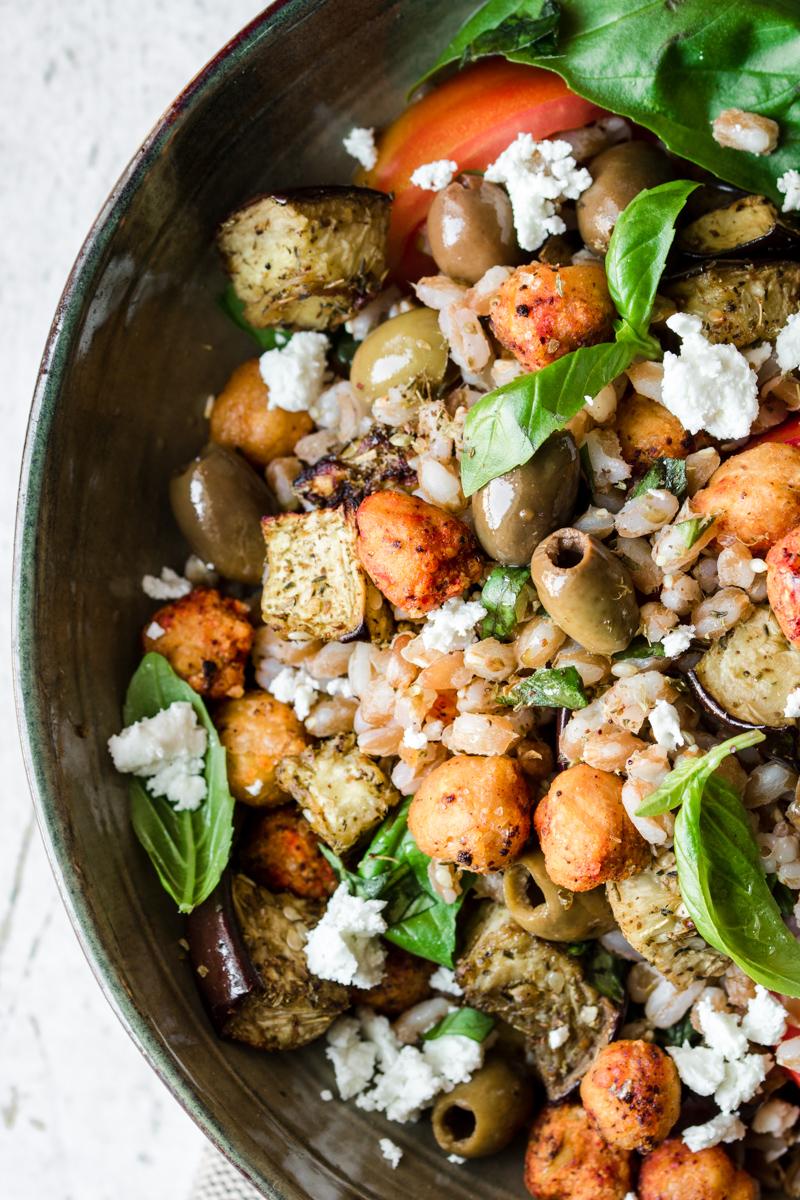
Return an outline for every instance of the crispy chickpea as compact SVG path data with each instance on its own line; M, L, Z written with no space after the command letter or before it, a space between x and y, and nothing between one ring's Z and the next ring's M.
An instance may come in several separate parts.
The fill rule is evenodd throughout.
M786 638L795 645L800 646L800 527L794 529L772 547L767 555L767 589L769 602Z
M273 892L289 892L300 897L312 899L325 899L336 890L337 880L332 868L319 850L319 838L296 807L287 805L255 814L246 829L239 851L239 859L242 870L255 881Z
M253 358L236 368L225 386L214 401L210 419L210 440L232 449L238 449L255 465L263 467L274 459L291 455L296 442L312 430L313 421L307 412L290 412L283 409L268 407L268 390L260 375L258 358Z
M379 491L367 497L357 510L358 552L362 565L377 587L388 600L414 617L419 617L440 606L449 598L459 595L481 575L482 566L477 544L470 530L460 521L416 497L393 491Z
M159 609L149 620L142 637L144 652L157 652L166 657L177 674L199 693L212 699L242 697L244 690L244 668L251 649L254 633L247 606L236 600L222 597L216 589L195 589L190 594ZM153 638L150 632L155 624L163 631Z
M453 757L429 773L415 794L408 814L408 825L420 849L431 857L483 874L505 867L521 852L530 834L530 798L524 777L518 763L507 755L475 756L461 754Z
M409 953L391 943L386 943L387 951L384 976L380 983L368 990L356 988L352 990L352 998L354 1003L367 1005L383 1015L395 1017L424 1000L431 994L429 981L434 969L434 964Z
M584 1107L609 1145L646 1154L666 1138L679 1116L681 1095L680 1080L673 1060L657 1045L639 1040L618 1040L603 1047L582 1080L580 1092Z
M622 804L622 780L611 773L579 763L558 774L536 809L534 823L544 855L547 873L556 885L578 892L587 891L608 881L624 879L644 868L650 858L649 846L633 826Z
M645 472L656 458L684 458L691 452L693 445L692 437L683 427L678 419L659 403L636 393L631 393L619 403L616 416L616 429L619 439L623 458L636 470Z
M219 705L214 717L221 741L226 750L229 785L234 798L254 808L284 803L287 795L279 789L275 781L276 768L283 758L301 753L310 742L303 726L290 706L277 700L267 692L255 691Z
M607 1145L579 1104L546 1106L533 1124L525 1158L525 1185L535 1200L624 1200L631 1187L630 1153Z
M757 1200L758 1190L756 1183L746 1172L735 1167L720 1145L693 1152L679 1139L670 1139L646 1157L642 1165L639 1182L639 1200Z
M800 524L800 447L782 443L766 443L734 455L721 465L704 488L693 498L692 509L699 514L717 516L716 535L733 534L755 553L766 551Z
M491 323L496 337L529 372L539 370L571 351L611 339L615 310L607 286L604 268L598 263L560 267L534 262L515 270L501 286L491 305Z

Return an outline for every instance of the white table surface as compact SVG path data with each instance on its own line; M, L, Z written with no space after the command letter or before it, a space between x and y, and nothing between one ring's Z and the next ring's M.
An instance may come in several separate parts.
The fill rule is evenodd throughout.
M0 446L1 644L5 658L0 671L0 1139L0 1195L5 1200L184 1200L205 1140L142 1059L106 1003L85 962L63 910L36 829L16 735L8 654L10 639L10 573L17 477L28 410L40 356L60 290L86 231L108 191L146 133L180 88L228 38L266 5L245 0L0 0Z

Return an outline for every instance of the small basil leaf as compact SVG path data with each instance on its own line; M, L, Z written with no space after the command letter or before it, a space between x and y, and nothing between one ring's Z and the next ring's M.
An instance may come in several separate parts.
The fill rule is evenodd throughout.
M497 566L493 568L483 586L481 597L481 603L487 611L487 615L480 624L480 638L494 637L503 640L510 638L524 615L532 596L531 578L529 568Z
M587 979L600 993L619 1006L623 1003L625 996L625 980L627 968L623 960L614 955L601 946L599 942L594 942L588 953L584 958L583 964Z
M520 680L500 693L499 698L502 703L519 707L531 706L560 707L573 710L585 708L589 703L580 674L573 665L563 668L543 668Z
M690 549L708 529L716 518L714 515L690 518L675 524L674 529L678 531L685 545L686 549Z
M441 1037L449 1035L456 1035L468 1037L478 1042L484 1041L495 1025L494 1018L480 1011L465 1005L449 1013L431 1029L423 1035L423 1041L435 1040Z
M700 1036L691 1024L691 1016L688 1015L681 1020L666 1028L654 1030L654 1039L658 1045L664 1047L671 1046L696 1045L700 1040Z
M634 488L631 494L633 498L640 496L653 489L665 489L671 492L679 499L683 499L687 493L688 488L685 461L681 459L659 458L653 464L645 475Z
M643 635L635 638L624 650L615 653L612 657L613 661L639 660L665 656L665 652L662 643L650 643Z
M189 701L208 735L205 763L206 797L197 810L178 812L164 797L151 797L140 779L132 779L130 786L131 816L134 831L156 869L161 883L183 913L189 913L208 896L217 884L228 861L232 842L234 802L228 787L225 751L201 697L175 673L165 656L151 652L143 658L128 687L123 714L126 727L143 718L151 717L177 701Z
M730 754L763 742L766 736L757 729L740 734L725 741L698 758L686 759L670 772L660 786L651 793L637 811L636 815L642 817L658 816L677 807L695 790L700 794L713 774Z
M251 325L244 316L244 304L237 294L231 282L219 298L219 304L222 309L231 320L254 339L262 351L284 347L290 340L293 334L290 330L279 327L257 328Z

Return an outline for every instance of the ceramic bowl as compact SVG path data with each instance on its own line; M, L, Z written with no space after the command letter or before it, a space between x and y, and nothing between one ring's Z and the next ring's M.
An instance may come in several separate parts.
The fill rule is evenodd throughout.
M112 770L105 742L119 728L121 698L138 657L138 631L153 605L140 590L141 575L184 562L185 551L167 504L167 478L203 442L205 401L253 348L214 302L224 284L211 242L219 219L252 194L269 187L347 181L353 169L340 140L352 124L383 125L402 105L406 89L469 9L472 0L283 0L253 22L187 87L136 155L89 234L65 290L52 328L32 413L22 479L16 565L17 690L28 768L43 832L65 902L99 981L124 1024L173 1093L220 1148L273 1200L382 1200L407 1186L417 1200L521 1195L521 1152L465 1169L445 1162L426 1125L392 1126L347 1104L321 1102L318 1092L332 1081L321 1047L271 1056L219 1041L210 1027L181 946L182 924L130 831L125 783ZM379 1155L378 1138L386 1133L402 1146L406 1156L394 1173Z

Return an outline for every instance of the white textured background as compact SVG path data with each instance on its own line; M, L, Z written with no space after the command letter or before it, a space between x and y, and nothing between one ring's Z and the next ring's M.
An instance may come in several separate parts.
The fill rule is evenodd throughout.
M2 548L0 706L0 1196L5 1200L184 1200L201 1151L202 1137L141 1058L105 1002L83 958L60 903L35 826L16 735L7 648L10 642L10 571L17 478L27 415L39 360L60 290L90 223L121 170L172 97L224 42L266 5L253 0L0 0L0 541Z

